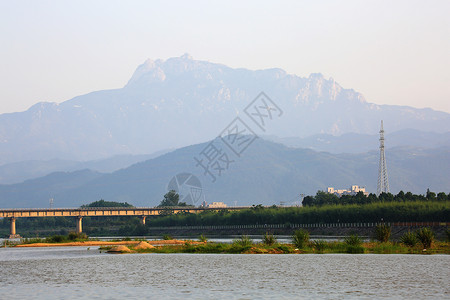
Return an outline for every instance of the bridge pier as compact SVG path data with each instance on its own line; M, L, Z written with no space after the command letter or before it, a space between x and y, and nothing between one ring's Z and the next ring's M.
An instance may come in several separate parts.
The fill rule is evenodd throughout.
M76 225L76 233L78 234L82 233L82 218L83 218L82 216L78 216L77 218Z
M20 235L16 233L16 219L15 217L11 217L10 220L10 234L9 238L11 239L16 238L20 238Z
M146 224L146 216L142 216L141 219L141 224L144 225Z

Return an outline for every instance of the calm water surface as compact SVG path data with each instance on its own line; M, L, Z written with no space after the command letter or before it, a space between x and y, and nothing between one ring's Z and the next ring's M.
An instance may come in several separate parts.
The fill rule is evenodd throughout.
M450 299L450 255L347 255L343 254L325 255L243 255L209 254L139 254L115 255L100 253L96 247L72 247L64 248L53 247L49 248L0 248L0 299L113 299L126 298L133 299L141 297L147 299L351 299L371 299L378 298L401 299Z

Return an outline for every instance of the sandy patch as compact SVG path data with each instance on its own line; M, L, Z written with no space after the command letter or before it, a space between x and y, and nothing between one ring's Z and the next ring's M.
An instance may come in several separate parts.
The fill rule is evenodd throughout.
M120 246L116 246L107 251L109 253L130 253L132 252L128 247L123 245L118 245Z
M141 242L134 247L134 249L139 249L137 250L144 249L150 249L155 248L155 247L146 242L143 241Z

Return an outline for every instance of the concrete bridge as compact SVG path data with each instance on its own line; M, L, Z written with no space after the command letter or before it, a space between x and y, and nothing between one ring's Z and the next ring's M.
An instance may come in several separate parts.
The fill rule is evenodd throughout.
M157 216L161 214L172 213L199 213L205 211L234 210L239 210L249 208L247 207L208 208L190 207L174 207L154 208L116 207L108 208L101 207L97 208L65 208L43 209L0 209L0 218L10 218L10 238L16 238L20 237L16 231L16 219L23 217L76 217L76 233L82 233L82 221L83 217L96 217L127 216L137 216L141 218L141 223L145 225L146 219L149 216Z

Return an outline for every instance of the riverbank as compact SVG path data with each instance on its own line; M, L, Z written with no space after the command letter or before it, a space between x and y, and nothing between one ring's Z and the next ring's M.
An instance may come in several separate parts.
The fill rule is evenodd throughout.
M101 246L116 246L120 245L133 246L138 245L141 241L76 241L78 242L54 243L37 243L21 244L14 245L12 246L20 248L41 247L64 247ZM153 246L170 245L176 245L185 244L186 241L181 240L177 240L171 239L173 240L150 240L146 242ZM190 241L195 244L201 243L201 242Z
M136 247L137 244L130 244L121 250L117 250L117 246L104 246L100 247L101 251L116 253L183 253L212 254L335 254L339 253L362 254L450 254L450 243L446 242L434 242L429 249L425 249L419 245L409 247L400 243L392 242L387 242L383 243L377 242L367 242L359 244L350 244L346 242L335 241L331 242L321 241L313 241L306 243L304 247L299 248L293 244L286 244L276 243L272 245L268 245L261 243L256 244L247 241L237 240L231 244L208 242L201 242L185 241L181 244L171 245L167 245L161 244L151 248L144 248Z

